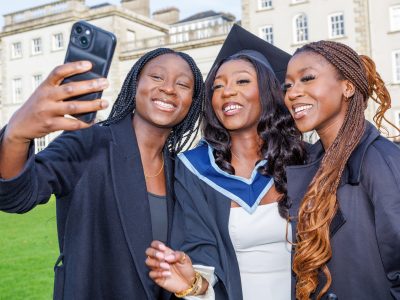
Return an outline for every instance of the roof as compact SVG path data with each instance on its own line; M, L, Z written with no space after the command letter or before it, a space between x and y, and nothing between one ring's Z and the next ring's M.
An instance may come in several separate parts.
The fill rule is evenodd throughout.
M175 11L179 11L177 12L181 11L177 8L172 6L170 7L165 8L158 10L157 10L152 13L153 15L167 13L165 12Z
M206 11L195 14L176 23L175 24L188 22L192 21L199 20L216 16L220 16L225 19L229 21L233 21L236 19L234 15L227 13L220 12L216 12L212 10L207 10L209 11Z
M103 3L98 4L88 7L91 9L95 9L103 7L113 5L107 2L105 2Z

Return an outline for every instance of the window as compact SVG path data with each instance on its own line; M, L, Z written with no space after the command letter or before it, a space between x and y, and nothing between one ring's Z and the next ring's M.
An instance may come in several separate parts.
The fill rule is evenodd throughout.
M42 80L42 74L36 74L34 75L33 75L32 79L32 83L33 89L35 89L41 84Z
M12 82L12 97L13 103L20 103L22 100L22 79L20 78L14 78Z
M43 150L49 143L49 135L39 138L36 138L35 141L35 153L37 153Z
M294 17L294 22L293 27L294 25L294 43L308 42L308 24L307 17L305 14L301 14Z
M42 53L42 42L41 38L36 38L32 40L32 54L34 55Z
M56 33L58 34L54 34L52 40L52 49L55 50L59 50L64 48L64 43L63 34L61 33Z
M397 50L393 52L392 56L393 62L392 61L393 75L393 82L396 83L400 83L400 50Z
M259 0L259 9L267 9L272 8L272 0Z
M344 26L344 14L342 13L336 13L329 16L329 36L330 38L343 37L345 33Z
M267 25L265 26L260 28L260 34L261 38L268 42L268 43L272 44L274 43L273 38L273 26L271 25Z
M12 44L11 55L12 58L18 58L22 57L22 43L20 42L16 42Z
M393 31L400 30L400 5L398 5L396 6L390 7L390 27L391 31Z

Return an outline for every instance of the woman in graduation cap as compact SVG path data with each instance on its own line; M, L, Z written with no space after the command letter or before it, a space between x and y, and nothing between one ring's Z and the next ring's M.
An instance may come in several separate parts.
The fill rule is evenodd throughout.
M177 198L171 247L180 251L174 251L158 241L154 241L146 253L148 257L146 263L151 269L150 276L157 284L175 293L177 297L197 296L201 299L258 299L262 297L266 299L283 300L290 299L291 275L291 231L287 221L289 203L286 194L286 179L284 169L286 165L303 163L301 136L283 102L283 96L277 76L282 80L290 56L241 28L235 25L227 38L206 81L206 92L205 119L203 129L204 140L194 149L180 154L176 164L176 173L175 191ZM174 237L174 232L184 232Z
M55 266L54 299L168 299L171 294L162 292L148 276L145 262L145 250L154 238L169 241L172 220L173 204L173 159L175 154L190 144L196 133L204 96L204 87L201 73L191 57L184 53L160 47L145 54L133 65L125 80L108 119L101 124L88 124L76 119L68 118L64 114L76 114L96 111L107 107L107 101L99 99L92 101L62 101L71 97L101 90L107 86L107 80L101 79L61 84L66 77L89 71L92 65L88 62L74 62L57 67L13 116L5 128L0 131L0 210L12 213L26 213L40 204L47 203L52 193L56 196L58 233L60 254ZM33 139L57 130L67 130L37 155L33 154Z

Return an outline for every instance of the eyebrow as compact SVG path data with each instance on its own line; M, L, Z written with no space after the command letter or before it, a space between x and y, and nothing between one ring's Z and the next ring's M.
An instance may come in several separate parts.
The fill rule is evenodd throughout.
M190 80L194 82L195 81L194 74L191 72L187 74L186 72L181 72L177 74L177 77L185 77ZM164 66L160 64L157 64L150 67L149 70L152 70L152 68L158 68L163 70L164 71L168 72L170 70Z
M309 67L305 67L299 70L298 73L302 73L310 69L315 69L313 67L307 66Z
M239 70L232 73L232 75L234 75L242 73L246 73L250 75L254 75L252 74L251 73L251 72L247 70ZM215 77L214 80L217 79L221 78L222 76L223 75L219 75Z
M297 71L296 74L303 73L308 70L314 70L314 68L310 66L306 66L308 67L305 67ZM287 78L291 77L290 74L287 73L285 77L285 79L289 79Z

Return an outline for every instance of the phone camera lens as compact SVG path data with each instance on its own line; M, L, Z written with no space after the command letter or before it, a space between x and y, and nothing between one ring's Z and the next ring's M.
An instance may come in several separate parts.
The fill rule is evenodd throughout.
M75 29L76 33L81 34L83 30L83 28L79 26L78 25Z
M85 36L81 36L83 37L79 37L81 38L79 39L82 46L87 46L88 44L88 40Z

